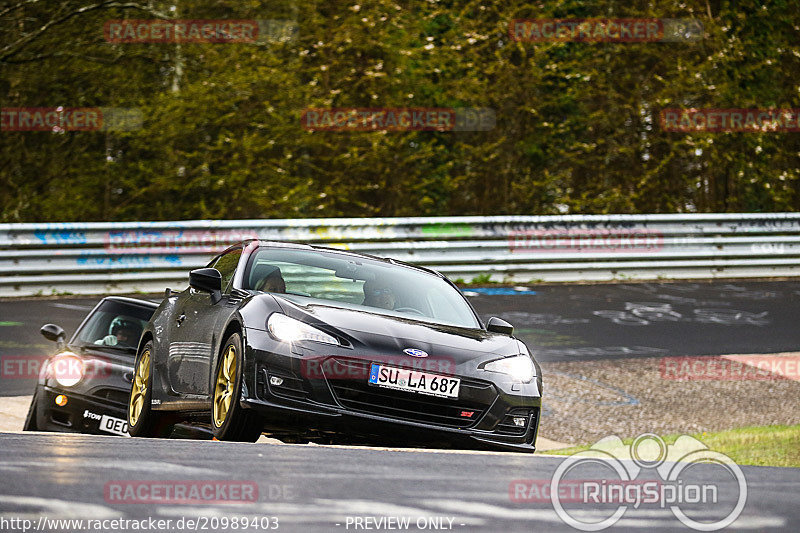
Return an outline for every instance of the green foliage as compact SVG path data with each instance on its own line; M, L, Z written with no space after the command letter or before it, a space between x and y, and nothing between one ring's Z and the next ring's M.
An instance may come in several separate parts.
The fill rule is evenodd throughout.
M783 425L772 425L768 426L753 426L710 433L697 433L690 436L699 440L711 450L727 455L738 465L772 466L787 467L800 467L800 450L796 445L800 436L800 425L787 426ZM549 451L547 453L559 455L570 455L588 450L591 446L579 446ZM661 437L669 445L673 444L680 435L667 435ZM623 439L623 443L627 448L634 442L634 438Z
M476 285L483 285L491 283L491 273L483 273L485 274L480 274L472 278L471 284Z
M659 127L659 110L670 107L756 108L796 108L800 67L799 12L790 1L668 0L664 1L558 0L553 2L452 0L423 2L377 0L366 5L327 1L187 0L128 3L63 0L0 6L0 99L3 107L44 106L105 106L141 108L144 128L130 132L3 132L0 152L0 221L143 220L297 217L679 212L794 211L800 207L800 133L669 133ZM572 17L695 18L705 26L704 40L684 43L523 43L509 40L508 23L515 18L568 18ZM300 126L301 111L313 107L490 107L496 111L497 126L488 132L310 132ZM258 44L114 44L104 41L102 27L108 19L161 19L295 19L298 35L290 41Z

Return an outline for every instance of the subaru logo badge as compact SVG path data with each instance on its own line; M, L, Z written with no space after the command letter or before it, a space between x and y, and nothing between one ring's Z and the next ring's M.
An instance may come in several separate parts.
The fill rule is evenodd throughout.
M428 357L428 353L419 349L407 348L402 351L406 354L413 357Z

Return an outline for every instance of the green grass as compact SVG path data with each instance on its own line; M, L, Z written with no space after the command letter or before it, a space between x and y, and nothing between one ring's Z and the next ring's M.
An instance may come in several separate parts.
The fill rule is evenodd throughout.
M478 285L491 283L491 273L483 273L485 274L480 274L476 276L472 279L470 283L474 285Z
M690 435L702 442L712 450L723 453L740 465L800 467L800 425L789 426L777 425L769 426L754 426L713 433L703 433ZM591 446L581 446L550 451L546 453L561 455L569 455L582 451L588 450ZM673 443L679 435L663 436L664 441L668 444ZM627 445L631 444L634 438L622 440Z

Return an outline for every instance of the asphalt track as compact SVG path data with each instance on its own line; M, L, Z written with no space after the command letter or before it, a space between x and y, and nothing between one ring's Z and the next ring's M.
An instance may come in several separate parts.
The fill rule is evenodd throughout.
M621 357L647 357L791 352L800 350L800 281L720 281L716 282L646 283L536 286L524 291L507 288L465 289L472 303L483 317L500 316L515 325L515 334L525 341L541 362L603 359ZM100 298L65 297L57 299L0 300L0 396L31 395L36 377L20 370L19 357L41 358L52 352L53 344L42 338L37 330L46 322L58 323L71 335L85 315Z
M564 458L506 453L473 453L331 447L307 445L243 444L202 441L174 441L52 434L0 434L0 468L4 480L0 493L0 525L4 531L23 531L14 527L10 519L47 520L171 519L172 525L160 531L187 531L176 526L179 519L205 519L209 531L235 530L211 526L211 518L247 517L249 527L267 517L277 517L280 531L323 532L368 530L355 527L357 517L376 530L374 520L389 517L409 518L408 528L380 530L434 531L575 532L556 513L551 502L515 502L509 489L520 479L549 481ZM800 508L796 503L800 487L800 469L742 467L747 486L746 506L730 529L740 531L800 531ZM216 500L232 496L214 494L209 502L190 504L166 503L122 503L109 487L137 481L152 485L233 480L258 486L252 501L225 503ZM696 521L720 520L731 510L739 495L738 486L722 467L708 464L694 466L696 477L719 488L717 504L682 504L680 509ZM675 518L670 509L644 503L638 509L628 508L610 531L691 531ZM584 520L600 520L610 515L610 509L566 504L565 509ZM608 467L590 466L582 472L582 479L609 477ZM136 497L164 499L169 493L147 492ZM74 522L62 530L77 531L81 528ZM246 531L265 531L260 525ZM114 530L108 522L105 531Z
M124 529L111 522L91 523L87 520L172 520L158 531L266 531L278 519L278 531L576 531L557 514L543 490L565 458L541 455L275 444L240 444L205 441L130 439L108 436L0 432L0 531L103 531L135 530L130 522ZM483 316L497 315L510 320L542 361L566 361L629 357L798 351L799 342L800 282L738 282L540 286L524 292L505 289L472 292L471 301ZM39 336L38 327L45 322L58 323L71 333L99 297L0 301L0 354L4 360L47 355L54 346ZM747 486L746 504L740 516L728 529L740 531L800 531L800 468L741 467ZM148 487L211 481L252 483L259 488L253 502L233 503L216 501L123 503L110 497L109 487L141 481ZM739 491L733 477L718 465L693 465L690 478L719 488L718 503L682 504L679 508L698 521L718 520L732 510ZM669 508L650 503L628 507L610 531L690 531ZM9 367L0 380L1 395L31 394L34 379ZM564 508L584 520L602 520L618 508L614 505L567 503ZM577 479L609 480L609 467L589 464ZM524 487L539 486L541 501L517 501L519 479ZM233 527L232 517L248 518L248 528ZM83 524L47 522L60 519L84 520ZM378 522L396 516L398 521Z

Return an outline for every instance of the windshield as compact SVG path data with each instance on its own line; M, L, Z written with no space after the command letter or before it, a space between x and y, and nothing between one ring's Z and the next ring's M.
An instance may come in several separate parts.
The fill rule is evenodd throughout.
M108 299L97 307L90 317L77 333L71 344L80 347L93 347L135 353L140 338L143 330L155 310Z
M282 294L301 305L329 303L338 306L437 323L470 328L480 327L475 315L459 291L438 276L412 268L370 259L314 250L297 250L260 248L249 259L242 288L255 292L268 292Z

